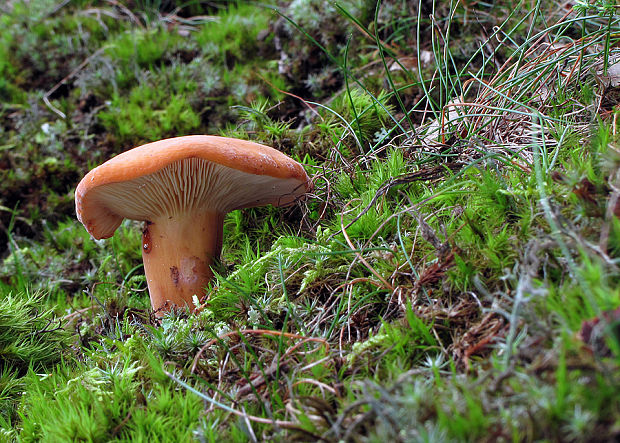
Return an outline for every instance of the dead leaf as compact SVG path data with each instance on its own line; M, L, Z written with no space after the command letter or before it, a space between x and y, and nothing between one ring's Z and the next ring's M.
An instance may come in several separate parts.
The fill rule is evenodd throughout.
M616 87L620 86L620 51L615 51L609 54L608 60L608 64L606 73L604 67L604 60L598 63L597 69L595 73L597 79L603 86L608 87Z

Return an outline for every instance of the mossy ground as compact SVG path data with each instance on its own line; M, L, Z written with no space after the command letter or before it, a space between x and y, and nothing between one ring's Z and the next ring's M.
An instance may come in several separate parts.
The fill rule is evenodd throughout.
M613 441L620 433L620 150L618 142L620 31L616 5L606 0L558 4L548 1L446 2L298 0L267 4L168 1L14 0L0 6L0 223L0 437L8 441L261 441L265 439L315 441ZM224 252L197 315L176 311L160 320L151 315L140 255L140 225L126 220L112 239L94 242L73 215L73 188L87 170L129 147L162 138L197 133L229 135L272 145L305 164L315 191L292 208L263 208L231 212L225 220Z

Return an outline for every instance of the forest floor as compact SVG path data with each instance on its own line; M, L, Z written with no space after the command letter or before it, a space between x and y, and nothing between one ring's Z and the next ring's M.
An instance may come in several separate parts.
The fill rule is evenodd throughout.
M430 1L379 0L224 2L157 0L8 0L0 8L0 441L397 441L614 441L620 437L620 16L613 0ZM234 211L226 215L222 258L195 314L179 309L159 318L151 311L141 257L141 224L127 219L109 240L93 240L75 217L74 190L85 172L117 154L150 141L189 134L224 135L270 145L304 164L314 190L291 208L264 207Z

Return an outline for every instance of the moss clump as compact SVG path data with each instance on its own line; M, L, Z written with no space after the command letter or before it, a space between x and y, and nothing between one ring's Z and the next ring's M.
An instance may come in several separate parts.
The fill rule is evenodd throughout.
M60 325L59 321L54 319L53 311L44 305L42 293L35 294L23 293L15 294L2 288L0 308L0 355L6 367L13 368L21 372L26 371L29 367L37 368L50 365L59 361L66 349L67 343L67 335Z
M0 370L0 428L5 428L15 417L16 404L24 388L23 377L28 370L41 371L52 366L61 360L62 356L67 354L71 338L62 328L60 321L55 318L52 310L43 303L43 293L12 292L5 288L0 286L0 360L2 364Z
M114 97L111 104L111 110L99 113L100 120L108 130L117 135L118 141L124 144L137 144L169 137L173 135L184 135L197 132L200 125L200 118L190 105L188 99L185 95L167 95L165 91L154 89L147 85L133 89L128 98Z
M25 418L21 424L20 440L25 441L37 441L42 438L58 441L83 441L102 442L114 439L124 440L145 439L160 441L190 441L197 427L202 406L200 400L194 395L169 389L167 384L145 387L140 379L145 369L127 360L91 368L79 366L74 369L63 367L44 377L32 372L26 381L27 391L22 408Z

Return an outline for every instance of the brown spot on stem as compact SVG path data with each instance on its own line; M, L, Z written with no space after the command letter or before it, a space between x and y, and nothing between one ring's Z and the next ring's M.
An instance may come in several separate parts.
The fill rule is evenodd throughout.
M142 242L143 252L146 254L150 253L152 247L152 243L150 231L149 227L151 223L150 222L146 222L142 233Z
M179 282L179 271L177 267L175 266L173 266L170 268L171 278L175 286L178 286Z

